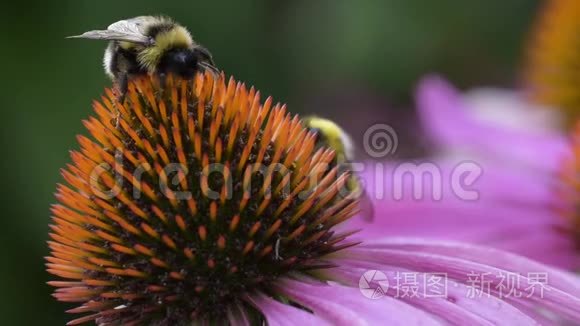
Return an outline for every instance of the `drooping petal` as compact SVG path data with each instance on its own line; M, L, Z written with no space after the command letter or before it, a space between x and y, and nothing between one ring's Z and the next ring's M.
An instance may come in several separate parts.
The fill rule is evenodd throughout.
M487 294L498 297L504 302L517 306L529 306L550 311L563 318L574 320L580 320L580 281L577 277L559 270L507 252L466 244L419 239L397 238L363 244L337 257L341 264L347 264L359 268L375 268L392 269L394 265L398 269L425 273L436 272L442 273L455 282L473 286L477 286L476 282L485 282L478 285L487 287ZM505 295L506 279L512 281L509 285L512 295Z

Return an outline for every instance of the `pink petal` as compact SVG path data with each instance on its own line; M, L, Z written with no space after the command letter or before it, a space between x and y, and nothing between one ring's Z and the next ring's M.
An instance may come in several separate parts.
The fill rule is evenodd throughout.
M471 298L465 295L469 291L465 285L451 280L447 280L445 296L428 296L429 290L426 286L429 274L423 273L415 273L417 282L417 296L404 296L393 286L389 287L387 294L420 308L450 323L460 325L494 325L501 324L508 320L514 324L523 325L530 325L535 324L534 319L508 303L492 296L486 297ZM340 281L356 286L359 279L365 270L352 266L342 265L340 270L333 271ZM391 284L396 285L401 275L395 272L384 271Z
M253 304L265 317L269 326L283 326L306 325L332 325L322 318L306 311L277 301L264 295L255 295L246 299Z
M560 289L564 289L569 292L580 298L580 279L576 276L555 268L550 267L518 255L508 252L486 247L464 243L451 242L447 241L434 241L422 239L398 238L390 238L379 241L368 242L357 247L359 248L404 250L409 253L413 252L422 253L429 253L464 259L497 268L523 274L531 271L536 272L548 272L555 278L550 280L550 286Z
M323 284L315 284L287 279L283 282L279 289L294 300L303 305L325 320L334 325L442 325L439 321L423 311L396 299L387 296L378 300L368 299L361 294L358 288L347 287L336 284L329 285Z
M525 258L505 252L473 245L417 239L394 239L375 243L365 244L349 249L347 255L342 259L350 259L349 264L357 264L362 268L374 268L381 265L385 268L391 266L421 272L427 272L436 271L446 273L448 277L456 281L469 284L471 276L484 275L491 284L491 294L498 295L495 290L505 281L501 278L509 275L514 277L514 289L520 293L530 294L527 298L504 297L504 301L516 303L521 300L555 312L572 320L580 319L580 281L576 278L559 270L537 263ZM549 276L546 284L541 284L546 291L529 291L529 287L538 285L531 280L528 273L541 273Z
M410 178L403 179L403 183L395 181L400 173L396 172L398 164L373 163L369 161L361 176L370 199L374 206L375 216L372 224L357 217L352 219L343 228L362 230L353 237L360 239L369 239L393 236L405 236L455 240L484 244L518 253L539 261L563 268L570 269L580 267L580 257L577 253L573 238L563 230L569 229L568 221L560 215L560 209L568 204L554 192L553 180L540 173L525 173L521 176L512 174L506 167L487 164L483 167L484 173L469 188L479 192L480 196L474 200L460 198L457 190L452 188L450 181L454 165L448 161L433 161L441 176L441 200L432 197L433 182L426 177L422 186L424 196L417 199L413 198L414 181ZM394 196L393 184L402 187L404 194L403 198Z

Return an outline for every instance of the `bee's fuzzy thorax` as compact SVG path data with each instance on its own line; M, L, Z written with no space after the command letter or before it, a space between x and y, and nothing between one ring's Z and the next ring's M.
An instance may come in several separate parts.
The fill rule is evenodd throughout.
M337 161L342 162L352 160L354 155L352 141L347 133L336 123L330 120L314 116L305 118L305 123L307 127L316 129L320 131L319 136L324 138L324 143L326 143L337 152Z
M334 161L334 152L328 148L315 149L315 135L307 130L298 116L290 115L282 104L273 105L271 99L262 102L257 91L233 80L208 72L197 74L194 80L176 80L169 75L162 88L155 76L143 76L130 82L126 101L122 104L111 91L94 105L97 116L84 122L93 139L79 135L80 150L72 153L73 162L62 172L68 185L59 185L56 196L60 204L54 205L48 272L63 278L49 283L57 288L54 295L58 300L82 304L69 312L90 313L69 323L78 324L93 320L102 325L133 324L224 324L230 312L242 309L258 324L264 323L259 314L246 299L248 294L262 291L276 299L285 300L281 293L274 293L276 281L289 275L312 275L312 271L331 267L327 255L357 243L345 241L350 232L337 232L335 226L356 214L358 201L340 192L351 174L340 172Z
M139 52L138 59L140 64L150 72L154 72L155 69L163 56L168 50L176 48L181 49L191 49L193 46L193 40L189 31L184 27L176 24L172 24L165 28L160 29L154 36L155 41L154 45L146 48Z

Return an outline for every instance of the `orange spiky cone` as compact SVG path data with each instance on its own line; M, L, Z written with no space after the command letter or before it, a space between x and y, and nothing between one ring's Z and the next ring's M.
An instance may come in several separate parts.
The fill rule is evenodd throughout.
M332 150L324 148L315 151L315 137L303 127L298 116L292 116L279 104L273 106L270 98L261 104L259 93L239 83L206 73L197 75L194 81L169 79L164 88L153 78L139 79L130 84L126 103L119 103L111 91L93 106L97 115L84 122L93 139L79 135L80 150L72 153L73 163L61 172L68 185L59 185L56 196L60 203L54 206L48 271L64 280L50 282L56 289L54 296L61 301L83 303L69 312L89 314L70 322L76 324L94 320L101 324L188 324L194 321L223 321L227 312L242 309L259 321L261 315L243 299L246 294L262 290L275 298L271 285L280 275L299 274L330 266L324 259L325 255L351 245L343 241L348 234L334 234L333 227L351 217L356 212L356 200L339 192L348 177L346 173L338 175Z

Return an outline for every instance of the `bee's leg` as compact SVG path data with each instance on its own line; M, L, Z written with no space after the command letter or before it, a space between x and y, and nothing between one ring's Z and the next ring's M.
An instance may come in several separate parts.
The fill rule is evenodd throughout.
M167 85L167 78L168 80L167 74L163 73L158 73L157 76L161 89L165 89Z
M124 74L123 74L118 77L117 83L119 92L119 94L117 99L118 103L119 103L123 104L125 100L126 95L128 91L128 76ZM115 121L115 126L118 130L119 127L120 121L120 112L119 108L115 108L117 109Z
M120 103L124 103L125 97L128 91L128 79L129 81L128 75L120 75L117 82L119 91L119 95L118 100Z
M278 238L275 244L275 259L278 260L283 260L279 253L280 248L281 238Z
M121 119L120 115L120 111L117 107L117 110L115 120L115 128L118 129L119 129L120 123L120 119Z

